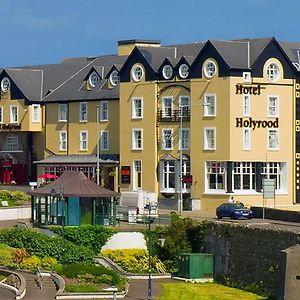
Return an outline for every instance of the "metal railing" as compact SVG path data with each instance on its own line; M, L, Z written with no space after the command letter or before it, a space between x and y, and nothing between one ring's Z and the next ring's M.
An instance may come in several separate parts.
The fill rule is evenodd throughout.
M190 121L190 109L183 109L182 111L180 110L166 110L168 111L160 110L157 114L157 121L162 122L180 122L182 118L182 122L185 122Z
M42 289L42 283L43 279L42 274L39 268L40 267L37 267L36 274L36 281L39 288Z

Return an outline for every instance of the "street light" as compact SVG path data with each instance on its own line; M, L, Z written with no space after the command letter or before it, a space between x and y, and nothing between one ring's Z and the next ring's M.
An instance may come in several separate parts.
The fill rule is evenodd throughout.
M180 160L180 168L179 183L180 185L179 190L178 207L178 211L180 215L182 214L183 204L182 185L182 145L183 141L182 133L182 129L183 125L182 120L183 115L182 104L183 103L179 102L179 106L180 122L180 137L179 142Z
M99 138L99 105L97 105L96 108L96 153L97 159L96 176L96 182L98 186L100 182L99 175L100 177L99 171L99 167L100 161L99 163L100 158L99 155L100 155Z
M151 264L151 204L149 200L149 204L146 204L145 209L148 209L149 214L148 215L148 300L152 300L152 283Z

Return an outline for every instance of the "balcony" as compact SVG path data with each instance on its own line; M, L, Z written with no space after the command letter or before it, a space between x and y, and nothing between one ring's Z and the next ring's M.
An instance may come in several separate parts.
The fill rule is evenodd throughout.
M170 110L166 111L160 110L157 114L157 121L160 122L180 122L182 118L182 122L189 122L190 120L190 109L183 109L182 113L181 110Z

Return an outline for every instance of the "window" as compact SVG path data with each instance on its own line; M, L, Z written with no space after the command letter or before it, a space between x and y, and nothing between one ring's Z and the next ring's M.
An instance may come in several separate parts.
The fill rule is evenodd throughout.
M133 190L141 190L142 188L142 161L138 160L134 160L133 163Z
M132 150L142 150L143 146L143 133L142 129L133 129L132 132Z
M86 131L80 131L80 151L84 151L88 150L88 132Z
M251 72L243 72L243 82L248 83L252 82L251 81Z
M161 166L161 178L160 182L161 186L161 192L169 192L174 193L175 191L175 165L176 161L174 160L162 160L160 164Z
M100 121L108 121L108 101L100 101Z
M204 150L215 150L216 148L216 129L214 128L204 128Z
M105 130L103 130L102 132L101 130L101 134L100 141L101 141L100 145L100 149L104 151L109 150L109 132Z
M162 111L163 117L170 117L172 116L173 106L173 98L171 97L163 97L162 100Z
M190 174L190 160L183 160L182 163L182 176L189 176ZM191 184L189 183L183 183L182 181L182 191L183 193L187 193L190 192ZM180 167L180 161L179 163L179 169Z
M236 190L255 190L255 164L251 162L234 162L233 167L233 189Z
M67 104L59 104L58 113L58 121L61 122L66 122L67 120L68 107Z
M1 88L2 92L8 92L10 88L10 80L6 77L4 77L1 82Z
M179 132L179 149L184 150L189 150L189 144L190 140L189 135L189 129L187 128L182 128Z
M59 134L59 150L62 151L66 151L67 149L67 132L65 131L60 131Z
M32 122L40 122L40 105L38 104L33 104L32 107Z
M166 65L163 67L162 74L163 72L163 77L166 79L170 79L172 77L173 73L173 69L170 65Z
M0 124L4 123L3 122L3 106L0 106Z
M187 78L189 74L189 68L187 64L182 64L179 68L179 76L182 78Z
M216 95L214 94L208 94L204 95L204 104L203 102L204 110L204 116L215 116L216 114Z
M118 72L119 71L115 70L110 74L110 82L112 86L116 86L118 85L120 81L120 77Z
M18 106L10 106L10 123L18 123Z
M137 118L141 119L143 117L142 112L143 114L143 99L141 98L133 98L132 101L132 118Z
M132 72L131 72L133 80L137 82L141 81L141 80L143 77L143 69L140 65L136 65L138 66L133 67Z
M251 95L246 94L248 95L243 95L243 116L249 116L251 115L250 96Z
M274 162L265 162L261 164L263 165L261 170L262 178L271 179L275 179L275 189L278 190L286 190L286 184L287 186L286 177L286 163Z
M173 129L162 129L162 149L165 150L172 150L173 148Z
M206 63L204 67L204 75L209 78L212 78L216 73L216 65L213 61L210 61L206 62Z
M179 99L179 115L183 117L188 117L190 112L190 105L189 96L180 96Z
M79 115L79 121L82 122L87 122L87 112L88 106L87 102L80 102Z
M268 149L271 150L279 150L279 130L277 129L269 129L268 132Z
M272 82L276 82L280 77L280 68L278 64L274 63L270 63L267 67L266 74L268 79Z
M19 141L19 137L16 135L10 134L6 136L3 146L3 150L5 151L9 151L11 152L16 151L20 151L22 150L21 145Z
M250 133L251 135L251 130L248 128L243 128L243 150L250 150L251 146L251 138Z
M89 84L92 86L90 87L95 87L98 83L100 80L100 76L94 71L90 74L89 79Z
M210 162L206 162L206 169L207 189L210 190L219 190L224 191L225 189L225 164L226 163L222 162L208 161Z
M268 99L268 117L278 117L279 115L279 100L278 96L269 96Z

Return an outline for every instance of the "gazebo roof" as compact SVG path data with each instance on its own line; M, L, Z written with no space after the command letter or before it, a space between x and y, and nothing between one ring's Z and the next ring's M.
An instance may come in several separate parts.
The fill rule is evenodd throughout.
M28 194L33 195L49 195L58 196L62 194L66 197L95 197L103 197L107 198L120 196L120 194L111 190L102 187L98 185L94 182L89 179L80 171L76 171L66 170L58 179L41 187L34 190L28 192Z

